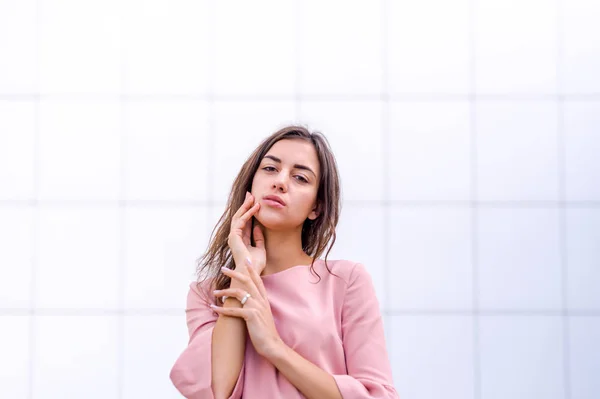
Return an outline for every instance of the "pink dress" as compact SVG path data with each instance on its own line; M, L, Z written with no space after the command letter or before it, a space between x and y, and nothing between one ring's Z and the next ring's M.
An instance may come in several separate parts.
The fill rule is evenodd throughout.
M321 281L307 266L295 266L280 272L261 277L267 292L277 330L285 343L303 357L332 375L344 399L400 398L393 385L392 371L386 348L383 323L378 302L370 274L362 264L344 260L327 260L328 268L340 277L333 276L328 272L322 259L317 259L313 267L321 277ZM184 397L198 399L214 399L211 387L211 342L213 329L218 316L207 304L193 281L188 292L186 313L189 338L188 345L175 362L170 373L171 381ZM289 399L306 398L271 363L256 352L247 333L244 361L236 384L230 398L262 399L281 398ZM199 286L212 298L211 287L204 283Z

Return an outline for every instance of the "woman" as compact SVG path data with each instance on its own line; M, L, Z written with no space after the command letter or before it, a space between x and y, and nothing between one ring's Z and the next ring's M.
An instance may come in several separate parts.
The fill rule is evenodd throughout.
M213 231L209 248L199 261L198 280L190 285L186 309L189 343L172 368L170 378L177 389L187 398L246 398L250 399L293 398L398 398L386 349L383 324L378 302L370 275L362 264L349 261L320 259L330 240L333 246L340 210L339 180L335 159L324 137L297 125L281 129L263 141L245 163L234 182L226 210Z

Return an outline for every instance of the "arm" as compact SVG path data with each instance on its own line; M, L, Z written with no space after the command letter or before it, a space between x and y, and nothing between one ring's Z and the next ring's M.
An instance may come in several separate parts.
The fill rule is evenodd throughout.
M244 319L219 315L213 332L212 341L212 385L214 394L217 399L226 398L237 398L241 397L243 385L242 374L241 372L244 365L244 358L246 342L246 325ZM242 307L241 303L235 298L227 298L222 306L225 308L231 307L238 308ZM230 284L230 288L244 288L240 282L232 279ZM243 268L237 268L238 271L243 272ZM240 389L235 389L238 384Z
M362 264L356 264L350 275L342 311L342 339L346 358L347 374L330 375L302 357L290 348L281 343L275 348L269 359L286 377L298 389L308 398L381 399L398 399L399 395L393 386L393 378L386 347L383 322L371 277Z
M246 332L243 320L224 316L220 318L209 306L209 300L213 297L210 284L205 281L197 286L195 282L191 283L187 298L186 317L189 335L188 345L178 358L172 368L170 374L170 379L179 392L187 399L241 398L243 387L244 366L243 359L245 347ZM235 306L235 298L225 300L225 306Z
M279 342L277 346L267 358L307 399L343 399L337 387L336 382L332 375L312 363L297 353L283 342Z

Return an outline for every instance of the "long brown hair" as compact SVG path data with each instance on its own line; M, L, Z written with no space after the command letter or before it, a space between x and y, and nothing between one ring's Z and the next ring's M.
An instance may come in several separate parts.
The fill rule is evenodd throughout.
M336 160L324 135L319 132L311 132L304 127L295 125L282 128L262 141L246 160L232 185L226 208L211 233L207 250L197 261L197 272L198 282L207 278L214 279L214 289L220 289L229 288L231 278L223 274L220 268L224 266L235 270L235 264L228 243L228 238L230 231L232 218L244 201L246 192L251 191L252 181L262 159L274 144L283 139L295 139L304 140L313 144L316 150L321 172L317 195L317 207L319 215L315 220L306 219L303 225L301 237L302 248L305 253L312 257L311 270L317 274L313 267L315 261L325 250L331 239L331 243L325 256L325 264L328 271L333 274L327 265L327 257L336 240L336 228L341 211L340 190L340 182ZM250 241L255 245L253 236Z

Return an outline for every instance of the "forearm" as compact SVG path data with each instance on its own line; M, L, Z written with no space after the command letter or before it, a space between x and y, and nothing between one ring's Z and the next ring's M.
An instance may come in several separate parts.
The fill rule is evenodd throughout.
M267 358L289 381L293 385L308 399L343 399L333 376L304 358L283 342L281 341L270 353Z
M244 359L246 340L246 328L245 321L240 318L219 315L213 331L212 342L212 388L216 399L228 398L232 393L239 376ZM241 303L235 298L227 298L222 307L242 307ZM230 288L243 288L240 282L232 279ZM237 268L238 272L244 270Z

